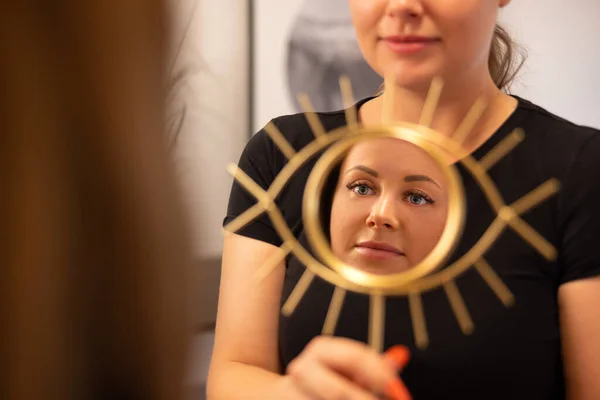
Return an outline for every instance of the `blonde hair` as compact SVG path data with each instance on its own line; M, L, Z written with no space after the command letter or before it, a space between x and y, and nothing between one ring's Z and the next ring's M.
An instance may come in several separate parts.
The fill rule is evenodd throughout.
M488 63L489 69L493 80L496 86L502 90L508 90L514 81L517 75L525 62L526 56L524 48L512 39L508 31L497 23L495 29L489 56Z

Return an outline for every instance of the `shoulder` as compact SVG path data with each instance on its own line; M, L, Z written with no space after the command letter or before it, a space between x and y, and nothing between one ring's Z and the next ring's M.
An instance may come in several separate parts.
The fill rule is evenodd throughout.
M263 188L267 188L289 161L277 140L272 137L278 136L281 142L285 142L285 146L291 146L295 152L299 152L316 138L305 113L296 113L294 114L282 115L272 119L261 129L252 136L246 144L238 161L238 166L253 179L262 183ZM316 113L318 123L326 133L346 125L345 110Z
M301 150L315 139L315 134L309 121L304 113L295 113L293 114L282 115L272 119L261 129L252 136L248 142L244 150L244 156L256 160L266 160L275 161L278 165L280 160L284 161L285 157L275 142L272 137L273 130L285 140L296 152ZM330 112L319 112L315 113L318 119L319 124L325 132L329 132L346 125L345 110L339 110Z
M524 118L522 124L527 136L537 140L539 142L551 146L562 153L573 155L585 149L588 145L597 143L600 138L600 130L595 128L575 123L557 115L536 104L524 99L518 98L519 102L519 109L523 112Z
M560 179L565 184L573 180L574 176L584 174L589 176L593 175L593 170L600 170L600 130L572 122L526 100L519 99L518 120L515 127L523 128L525 135L525 141L521 144L524 158L522 162L527 164L530 169L541 170L546 175Z
M305 113L296 113L294 114L284 115L274 118L267 125L271 124L276 127L285 139L297 150L299 150L311 142L315 137L314 129L311 125ZM325 132L329 132L345 125L346 124L345 113L344 109L330 112L319 112L315 113ZM256 134L261 136L263 140L271 141L271 139L266 131L265 127Z

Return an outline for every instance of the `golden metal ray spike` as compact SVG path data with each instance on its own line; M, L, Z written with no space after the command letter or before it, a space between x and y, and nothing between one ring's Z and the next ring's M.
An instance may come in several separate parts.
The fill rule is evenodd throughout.
M338 322L341 311L346 294L346 290L336 286L331 300L324 324L322 332L323 335L333 335Z
M343 75L339 81L343 104L345 109L346 119L347 125L351 128L358 123L358 119L357 110L355 105L355 101L352 88L351 82L348 76Z
M522 142L525 136L523 130L520 128L516 128L510 135L505 138L499 143L482 158L478 163L487 171L489 170L508 154L520 143Z
M282 308L282 312L284 316L290 316L295 310L300 301L308 289L313 280L315 276L311 271L305 269L305 271L290 295Z
M500 300L505 306L511 306L514 304L515 300L514 296L510 290L496 273L485 259L479 259L474 265L475 268L484 280Z
M263 208L262 204L258 203L241 214L235 219L223 227L223 230L228 233L235 233L251 222L265 211L265 208Z
M454 281L452 279L444 284L445 291L458 322L463 333L468 335L472 333L474 328L473 322L471 318L467 308L461 295Z
M516 201L510 206L516 214L521 215L546 200L546 199L559 192L560 188L560 182L556 179L550 179L520 199Z
M415 339L416 346L420 349L424 349L428 347L429 341L425 319L421 299L420 293L410 293L408 298L409 300L409 305Z
M444 85L443 80L439 77L435 77L432 81L422 112L420 119L419 124L428 128L431 127L437 106L442 93L443 87Z
M318 116L315 111L313 106L307 94L302 92L298 97L299 101L314 135L317 139L322 136L326 134L325 128L323 126Z
M273 122L269 122L264 128L266 132L288 160L291 160L295 156L296 152L294 149L285 138L279 129L277 128Z
M259 201L259 203L264 210L267 210L271 208L273 204L272 200L266 191L265 191L251 178L242 170L234 164L229 164L227 167L227 171L249 192Z
M384 92L382 96L383 101L381 122L384 124L392 123L394 119L394 111L396 103L396 82L394 76L390 76L385 78L384 87Z
M483 114L487 106L487 102L483 98L479 98L474 104L471 108L467 115L456 130L452 136L452 137L457 143L462 144L472 131Z
M268 277L285 259L292 249L285 243L280 247L280 251L275 252L258 270L255 275L255 280L259 283Z
M369 344L379 353L383 353L384 343L385 311L385 296L380 293L372 293L370 300L370 314L369 337Z
M549 261L555 260L557 256L556 248L543 237L532 227L520 218L515 218L508 221L508 225L537 251L545 258Z

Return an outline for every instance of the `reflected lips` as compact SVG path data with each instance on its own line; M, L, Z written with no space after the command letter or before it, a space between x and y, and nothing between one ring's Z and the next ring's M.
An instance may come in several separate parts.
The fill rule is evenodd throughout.
M396 53L405 55L412 54L416 53L424 49L434 43L438 42L439 40L435 38L420 36L389 36L382 39L391 50Z
M366 242L361 242L356 245L355 248L358 253L369 258L374 259L383 260L403 256L404 254L401 250L389 244L381 242L369 241L364 241Z

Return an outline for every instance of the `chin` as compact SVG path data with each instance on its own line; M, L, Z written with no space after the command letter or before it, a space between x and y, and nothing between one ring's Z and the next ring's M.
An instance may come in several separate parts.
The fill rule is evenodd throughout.
M434 77L444 75L438 68L433 68L421 62L397 61L386 69L388 74L394 77L396 85L407 90L418 92L428 92L432 81Z
M372 274L379 275L387 275L399 273L409 270L411 266L406 258L403 257L395 262L386 261L384 262L367 261L363 260L354 260L354 262L347 263L352 266L361 271Z

